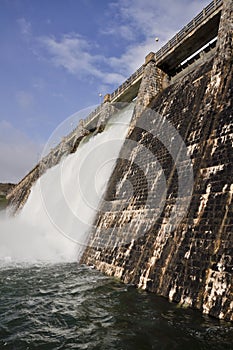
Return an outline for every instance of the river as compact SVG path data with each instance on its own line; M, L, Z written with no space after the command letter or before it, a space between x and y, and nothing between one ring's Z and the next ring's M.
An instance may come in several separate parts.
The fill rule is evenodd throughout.
M147 292L138 290L132 286L123 284L118 280L108 277L93 269L73 263L47 264L20 264L16 265L12 264L2 264L0 271L0 349L17 350L54 350L63 349L114 350L187 349L191 350L206 349L232 349L233 325L225 322L202 316L198 311L180 308L175 304Z

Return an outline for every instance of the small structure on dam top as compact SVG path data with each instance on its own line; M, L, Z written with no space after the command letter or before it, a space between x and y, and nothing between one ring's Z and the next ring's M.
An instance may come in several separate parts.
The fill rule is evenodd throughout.
M59 162L62 157L76 150L80 142L86 135L102 131L108 119L118 108L118 102L127 103L136 99L135 107L128 134L107 187L105 197L101 204L92 229L89 242L80 261L93 266L110 275L119 277L123 281L163 296L182 305L199 309L204 313L223 319L233 321L233 199L232 168L233 160L232 71L232 0L214 0L163 47L156 53L151 52L146 56L144 64L125 82L112 93L105 96L103 103L84 120L27 175L8 195L8 199L17 209L22 207L27 199L32 185L45 170Z

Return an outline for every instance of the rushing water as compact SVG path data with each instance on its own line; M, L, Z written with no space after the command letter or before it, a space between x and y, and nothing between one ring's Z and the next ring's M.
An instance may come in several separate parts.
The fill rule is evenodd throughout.
M90 137L85 137L75 153L69 155L58 164L42 175L32 188L29 198L20 213L15 218L5 217L0 217L0 261L34 262L41 261L59 262L64 261L76 261L81 255L87 241L89 232L108 180L111 174L120 150L125 138L132 113L133 103L114 116L109 121L104 131L100 134Z
M27 202L20 214L16 218L2 217L0 221L0 349L17 350L30 350L83 349L94 350L193 349L231 349L233 333L232 325L202 316L197 312L181 309L163 299L123 284L92 269L78 265L77 261L88 238L88 232L107 182L124 139L131 116L132 110L124 110L117 118L119 124L108 125L104 132L91 138L86 138L75 153L70 155L59 164L46 172L34 186Z
M0 349L19 350L33 349L44 350L66 349L113 350L188 349L232 349L233 325L202 316L199 312L180 308L164 299L123 284L115 279L107 277L92 269L73 263L62 263L64 264L24 266L5 266L0 269Z

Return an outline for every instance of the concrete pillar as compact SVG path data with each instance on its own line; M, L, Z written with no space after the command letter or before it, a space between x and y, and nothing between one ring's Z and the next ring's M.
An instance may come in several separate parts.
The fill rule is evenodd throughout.
M156 66L155 53L151 52L145 57L144 71L137 97L136 104L132 120L128 132L128 136L135 126L138 118L145 109L151 102L164 88L168 86L169 79L168 75Z
M154 52L150 52L145 58L145 65L152 61L154 62L155 60L155 53Z
M233 13L232 0L223 0L223 7L221 13L221 17L219 27L217 45L215 58L213 64L213 71L211 79L211 83L209 87L209 92L211 95L215 95L215 99L216 103L220 103L222 98L223 92L220 88L221 85L225 90L231 84L232 64L233 47L232 32L232 19ZM229 95L229 101L231 98ZM213 106L210 107L213 109Z
M105 101L101 108L100 113L98 118L97 127L97 132L101 132L104 128L105 127L107 122L111 116L119 110L117 107L117 104L108 102L109 101Z
M156 66L156 63L154 57L155 54L151 52L151 53L146 56L145 61L145 66L142 80L140 86L137 99L137 105L139 105L145 107L149 105L149 104L156 95L164 89L167 75L160 69Z
M232 58L233 45L232 42L232 23L233 11L232 0L223 0L223 5L219 27L217 46L218 54L219 59L223 62L230 61Z
M111 95L110 94L106 94L104 97L104 103L112 101L111 100Z

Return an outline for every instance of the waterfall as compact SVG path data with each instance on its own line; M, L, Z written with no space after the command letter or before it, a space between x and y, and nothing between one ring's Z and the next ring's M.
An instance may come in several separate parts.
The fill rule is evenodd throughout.
M57 165L47 170L32 187L30 195L24 207L17 216L11 217L1 213L0 224L0 263L25 262L48 262L77 261L85 248L90 230L101 199L127 133L128 127L132 114L132 104L122 111L111 117L104 131L92 137L88 136L83 139L75 153L69 155Z

